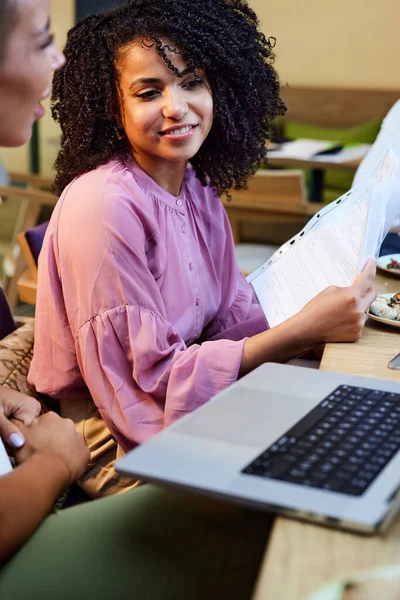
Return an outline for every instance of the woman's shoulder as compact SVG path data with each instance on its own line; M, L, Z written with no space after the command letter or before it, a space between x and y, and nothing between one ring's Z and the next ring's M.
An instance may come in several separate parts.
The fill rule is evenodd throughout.
M124 189L134 187L135 183L125 162L118 158L114 158L106 163L77 177L66 187L61 196L61 198L74 196L78 194L84 193L86 198L97 197L106 197L111 193L123 193Z
M80 214L87 212L93 216L103 215L111 219L119 214L123 207L131 213L149 212L149 205L145 188L134 174L128 164L119 158L115 158L93 170L76 177L64 190L60 198L63 212L79 210Z
M53 230L57 230L59 234L74 230L76 234L89 235L94 236L97 232L99 236L104 236L105 231L144 231L144 235L151 236L155 227L153 211L144 191L132 175L130 169L120 159L114 159L101 166L74 179L64 190L58 202L51 225Z

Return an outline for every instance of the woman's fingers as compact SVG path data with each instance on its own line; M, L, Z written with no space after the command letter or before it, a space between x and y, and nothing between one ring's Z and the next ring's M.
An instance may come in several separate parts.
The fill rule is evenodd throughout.
M360 296L364 296L372 286L375 279L376 273L376 259L372 257L373 258L369 258L362 272L355 280L351 287L356 294Z
M39 402L35 399L31 397L11 389L3 385L0 389L0 436L5 443L14 448L19 448L23 446L25 439L23 435L18 427L17 423L22 422L28 426L39 414L41 407ZM11 422L11 418L17 419L17 422Z
M36 418L40 413L41 406L39 402L34 398L4 386L0 387L0 412L7 417L13 417L29 425L35 417Z
M22 447L25 443L25 439L23 435L16 425L9 420L4 414L4 413L0 411L0 438L7 444L13 448L17 449Z

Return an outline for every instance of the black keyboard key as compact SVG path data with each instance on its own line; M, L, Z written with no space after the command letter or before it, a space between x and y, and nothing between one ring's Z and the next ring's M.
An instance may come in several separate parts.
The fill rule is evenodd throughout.
M347 464L342 464L341 467L342 470L351 474L357 473L359 469L358 465L357 465L350 463L345 463Z
M337 450L335 450L334 455L342 459L346 458L348 456L348 452L344 449L343 450L344 443L342 447L342 444L341 447Z
M354 388L354 392L358 394L358 395L365 396L369 394L371 390L369 389L359 387L355 387L357 388Z
M327 482L321 485L321 488L326 490L333 491L339 491L343 487L344 483L343 481L336 479L332 479Z
M365 480L356 478L346 482L341 490L341 492L353 495L361 495L366 489L370 482Z
M296 446L297 448L301 448L307 450L311 450L314 446L315 445L311 442L307 440L299 440Z
M330 413L329 409L325 408L318 407L315 408L302 419L291 429L287 433L288 436L299 437L303 436L306 433L315 425L323 419L326 415Z
M358 477L366 481L371 481L376 477L376 473L372 470L362 469L362 470L358 472Z
M355 446L354 443L351 443L346 440L346 441L340 444L340 450L343 451L344 451L344 455L346 455L350 452L353 451Z
M310 483L310 485L318 487L322 486L322 485L328 481L329 475L328 473L324 473L319 471L317 471L311 474L308 475Z
M379 400L383 399L386 394L385 392L380 391L376 390L372 390L366 397L369 399L372 399Z
M272 455L270 460L269 465L267 470L270 476L275 477L279 477L289 470L293 468L293 463L278 455Z

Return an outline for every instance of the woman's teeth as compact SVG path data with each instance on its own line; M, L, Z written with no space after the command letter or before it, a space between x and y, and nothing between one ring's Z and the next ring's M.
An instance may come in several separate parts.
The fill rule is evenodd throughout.
M170 130L166 132L165 133L169 135L181 135L186 133L190 131L192 127L193 126L184 126L186 127L177 128L179 129Z

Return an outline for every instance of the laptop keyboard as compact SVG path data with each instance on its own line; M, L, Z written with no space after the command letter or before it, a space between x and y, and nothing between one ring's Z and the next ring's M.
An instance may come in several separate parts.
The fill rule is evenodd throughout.
M284 435L243 469L242 473L291 482L312 487L358 496L362 494L376 478L400 447L400 394L389 393L378 390L342 385L337 388Z

